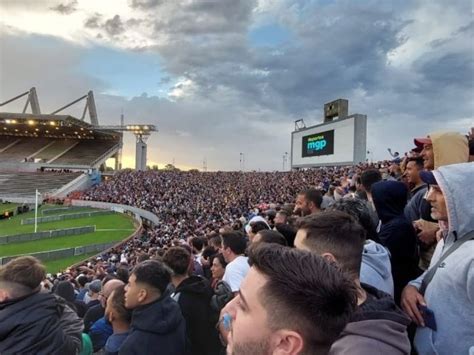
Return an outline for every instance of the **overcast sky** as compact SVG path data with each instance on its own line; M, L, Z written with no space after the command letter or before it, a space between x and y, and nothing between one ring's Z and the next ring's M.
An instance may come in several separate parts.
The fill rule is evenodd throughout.
M149 165L157 163L161 166L174 160L177 166L201 168L204 157L210 170L238 170L240 153L245 153L245 169L275 170L282 168L282 155L290 150L290 134L294 127L294 120L303 118L308 126L322 122L323 103L339 98L348 98L350 113L368 114L368 150L373 151L375 159L386 158L388 147L402 152L412 147L413 137L441 129L467 132L474 122L474 58L473 40L474 25L471 1L462 0L390 1L372 0L319 1L247 0L0 0L0 102L36 86L42 111L47 114L93 89L101 124L118 124L122 109L127 123L154 123L160 131L149 138ZM134 139L128 134L125 140L124 162L133 167ZM23 109L24 101L3 107L1 111L15 111ZM84 104L79 104L64 113L81 116Z

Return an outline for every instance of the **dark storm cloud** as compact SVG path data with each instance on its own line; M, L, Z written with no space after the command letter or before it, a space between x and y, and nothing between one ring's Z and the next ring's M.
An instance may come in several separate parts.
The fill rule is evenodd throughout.
M102 17L102 15L97 13L92 16L86 19L84 23L84 25L86 28L95 29L99 28L101 26L100 22Z
M76 5L78 4L77 0L74 0L67 3L57 5L57 6L51 8L51 9L64 15L68 15L76 11Z
M119 15L116 15L112 18L105 21L104 28L105 32L111 36L115 36L123 33L125 30L124 26L121 19Z
M162 0L133 0L129 3L132 8L149 9L154 8L162 3Z

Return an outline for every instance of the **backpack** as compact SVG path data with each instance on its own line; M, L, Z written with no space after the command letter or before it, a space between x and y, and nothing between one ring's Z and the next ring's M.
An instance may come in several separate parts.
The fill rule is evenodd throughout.
M214 294L211 299L210 306L210 313L211 311L210 318L211 322L216 323L218 322L221 310L234 296L232 291L229 285L225 281L221 280L217 282L217 283L214 289Z

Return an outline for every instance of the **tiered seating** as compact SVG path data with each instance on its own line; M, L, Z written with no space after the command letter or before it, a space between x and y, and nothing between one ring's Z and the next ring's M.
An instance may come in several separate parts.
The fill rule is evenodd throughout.
M42 193L50 193L60 188L76 178L83 173L40 172L36 173L4 173L0 172L0 198L11 197L34 197L35 189L37 189Z
M0 136L0 151L1 151L5 148L12 143L13 143L19 140L18 137L4 136Z
M76 146L63 155L50 163L55 164L82 165L88 165L92 164L95 160L99 158L109 150L113 147L118 144L116 141L102 140L84 140L79 142Z
M47 145L52 142L50 139L42 138L30 138L22 137L19 142L0 153L0 161L11 162L20 162L31 155Z
M58 140L54 141L54 143L39 153L34 156L35 159L40 159L42 163L43 162L47 162L52 159L54 158L63 152L77 144L78 144L78 140L65 139L67 140Z

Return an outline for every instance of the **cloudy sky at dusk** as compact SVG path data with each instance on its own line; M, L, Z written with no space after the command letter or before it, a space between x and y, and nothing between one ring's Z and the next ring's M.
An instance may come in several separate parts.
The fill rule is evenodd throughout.
M149 163L162 165L174 161L178 167L201 167L205 157L210 170L238 170L240 152L245 153L246 169L281 170L283 153L290 150L290 135L296 119L304 118L307 126L322 122L323 104L337 98L348 98L350 113L368 114L368 149L375 152L374 158L387 158L386 147L401 151L409 149L415 136L444 128L466 133L474 121L474 50L473 43L474 25L471 1L417 0L386 1L366 0L255 0L0 0L0 102L36 86L43 114L48 113L92 90L95 95L100 123L118 124L122 109L127 123L154 123L160 131L149 138ZM133 166L134 138L127 134L124 151L125 164ZM1 111L15 111L23 109L24 101L2 107ZM77 117L82 115L83 103L65 112Z

